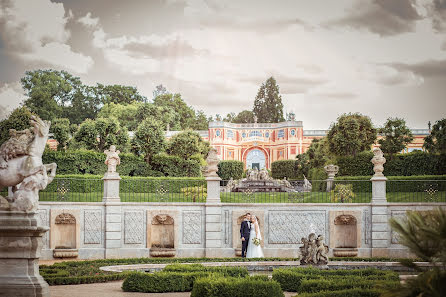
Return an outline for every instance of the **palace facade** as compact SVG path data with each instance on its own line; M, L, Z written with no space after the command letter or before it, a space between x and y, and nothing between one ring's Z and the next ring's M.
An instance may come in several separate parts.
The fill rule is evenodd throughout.
M211 146L217 149L220 160L237 160L241 161L245 164L245 168L252 168L256 167L260 169L265 168L270 169L272 162L279 160L294 159L299 154L306 152L314 139L319 139L325 136L328 130L304 130L302 121L289 121L278 123L256 123L240 124L219 121L215 122L210 122L208 131L196 131L201 135L203 139L210 142ZM406 147L405 152L410 152L416 150L422 150L424 139L429 133L429 129L411 129L415 140ZM165 135L169 138L180 131L167 131Z

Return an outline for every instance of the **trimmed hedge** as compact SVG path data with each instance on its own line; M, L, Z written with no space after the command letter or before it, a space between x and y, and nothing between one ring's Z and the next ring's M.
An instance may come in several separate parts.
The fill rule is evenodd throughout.
M195 280L200 277L205 277L209 275L209 272L199 271L195 272L158 272L154 273L138 272L130 272L122 284L123 291L128 292L160 293L167 292L187 292L191 291Z
M201 177L201 171L200 162L195 159L191 159L185 160L177 156L171 156L164 154L154 155L151 160L151 164L147 164L143 158L129 153L120 153L121 163L116 170L123 176L166 176L181 177L185 176L194 177ZM97 152L84 150L68 151L57 151L45 150L42 159L44 164L53 163L57 163L58 166L57 171L58 174L84 174L103 175L107 170L105 163L105 154Z
M249 297L253 296L260 297L285 297L279 283L272 281L265 281L264 279L257 277L235 278L225 278L214 275L204 278L200 278L195 281L191 295L191 297Z
M292 297L377 297L381 296L382 292L382 291L375 289L371 289L355 288L353 289L349 289L334 291L322 291L315 293L301 293Z
M231 177L235 180L241 179L243 177L244 169L244 163L240 161L230 160L226 160L228 161L220 161L218 165L218 169L217 173L222 180L229 180Z
M206 272L219 273L226 276L235 277L245 277L249 275L247 268L243 267L228 267L224 266L212 267L204 266L200 264L172 264L166 266L163 270L163 272Z
M57 276L57 277L46 276L42 275L47 283L51 286L54 285L71 285L80 284L99 283L113 281L117 280L121 280L125 278L127 274L123 273L116 274L102 275L80 276L68 276L70 277L65 276L61 277Z
M297 164L297 160L278 160L280 161L275 161L271 163L271 173L273 178L276 179L282 179L285 177L288 179L297 179L299 176L297 170L298 169Z
M377 287L381 289L391 289L395 288L399 286L399 281L392 280L390 281L383 281L363 279L344 277L345 278L327 279L302 279L298 292L303 293L303 292L316 293L323 291L335 291L347 289L361 288L362 289L371 289Z

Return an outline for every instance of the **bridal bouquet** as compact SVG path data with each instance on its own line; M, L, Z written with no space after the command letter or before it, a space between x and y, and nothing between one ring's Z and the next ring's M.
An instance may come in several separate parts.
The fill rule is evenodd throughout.
M254 237L253 242L256 246L259 246L260 244L260 239L259 238L255 238Z

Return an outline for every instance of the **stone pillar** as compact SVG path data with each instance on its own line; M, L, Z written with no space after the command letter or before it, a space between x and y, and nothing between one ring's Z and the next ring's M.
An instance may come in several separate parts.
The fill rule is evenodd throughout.
M386 198L386 182L387 178L382 173L384 169L383 165L386 161L380 149L376 148L374 151L374 156L371 161L374 165L375 175L371 178L372 186L371 218L372 229L371 240L372 250L371 257L384 257L388 256L388 249L390 245L390 227L388 223L389 218L388 209L388 204Z
M340 168L336 165L331 164L324 167L326 174L327 172L328 177L326 181L327 181L327 187L326 191L329 192L334 189L334 178L337 173L338 173L339 169Z
M29 213L9 211L0 211L0 295L5 296L50 296L48 285L39 274L39 267L38 262L43 244L42 237L49 228L38 225L35 213Z
M206 177L207 185L207 200L205 210L205 253L206 257L221 257L220 249L222 248L222 233L223 229L222 210L220 198L220 177Z
M107 172L103 178L104 185L103 198L103 202L105 202L105 258L119 258L119 249L121 248L122 228L122 212L119 194L119 186L121 178L117 172L111 174Z

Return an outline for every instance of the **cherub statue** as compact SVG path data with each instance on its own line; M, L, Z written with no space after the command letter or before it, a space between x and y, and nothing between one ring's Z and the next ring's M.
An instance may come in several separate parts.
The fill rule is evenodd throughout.
M309 245L308 244L308 240L306 238L302 237L301 239L301 243L304 245L298 249L300 249L301 257L300 264L303 265L307 264L308 250Z
M207 164L208 165L204 167L204 176L209 177L218 177L217 173L218 169L218 164L220 161L218 157L217 150L218 149L212 148L211 148L206 159Z
M384 158L383 153L380 148L375 148L373 151L374 156L373 157L370 161L374 164L374 168L373 169L375 173L374 176L384 176L383 174L384 168L383 164L387 163L386 162L386 159Z
M111 145L109 150L105 150L104 152L107 156L105 162L106 165L108 165L108 173L115 173L116 171L116 166L120 164L120 159L119 155L120 151L118 150L116 150L116 146L115 145Z
M324 237L321 235L319 235L316 240L317 247L316 258L316 263L318 264L322 264L326 265L328 262L328 254L329 248L328 246L324 244Z

